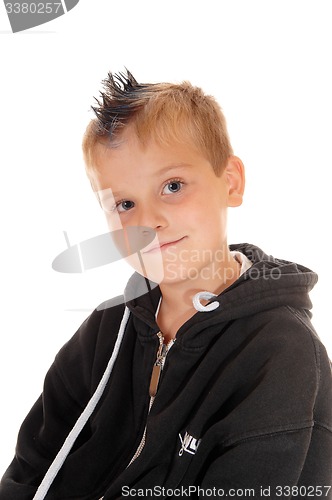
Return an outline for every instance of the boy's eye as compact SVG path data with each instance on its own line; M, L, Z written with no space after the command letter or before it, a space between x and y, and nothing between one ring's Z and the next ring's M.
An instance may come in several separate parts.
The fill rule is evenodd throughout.
M173 181L168 182L163 189L163 194L172 194L176 193L181 190L183 184L181 181L175 180L171 180Z
M129 210L133 208L135 204L132 201L128 200L125 200L118 202L116 206L118 212L124 212Z

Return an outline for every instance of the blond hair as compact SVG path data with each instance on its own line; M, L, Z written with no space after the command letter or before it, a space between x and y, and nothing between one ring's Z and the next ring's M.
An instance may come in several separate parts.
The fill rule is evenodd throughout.
M98 143L107 141L110 146L115 145L125 127L131 125L142 144L146 145L148 140L152 139L163 145L169 145L173 142L186 142L192 145L211 163L216 175L220 175L228 159L233 153L227 130L225 118L220 107L214 98L203 93L202 89L192 86L188 81L180 84L165 83L149 84L139 84L128 70L126 74L122 73L116 74L109 73L107 79L103 80L104 91L100 93L101 99L96 99L97 106L92 106L96 116L88 125L83 140L83 152L87 169L93 168L95 148Z

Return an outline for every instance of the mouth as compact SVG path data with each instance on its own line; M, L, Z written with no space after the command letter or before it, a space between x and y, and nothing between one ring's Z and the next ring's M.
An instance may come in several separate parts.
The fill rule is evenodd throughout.
M183 237L176 240L162 243L157 244L153 246L142 252L142 253L146 254L150 254L155 253L160 251L164 251L168 248L177 244L186 238L186 236Z

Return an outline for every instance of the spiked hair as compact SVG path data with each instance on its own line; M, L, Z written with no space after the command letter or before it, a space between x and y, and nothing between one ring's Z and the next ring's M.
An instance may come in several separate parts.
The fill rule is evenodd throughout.
M169 145L173 142L183 142L193 145L211 164L216 174L220 176L228 159L233 153L228 134L225 119L221 109L213 97L204 94L200 88L192 86L188 81L178 84L164 83L146 84L137 82L131 73L127 70L125 74L121 72L117 74L108 73L108 77L102 82L104 89L100 94L100 100L95 98L97 105L91 106L96 116L89 124L86 130L83 141L83 151L87 169L94 167L94 154L97 143L107 142L110 147L115 146L121 138L121 133L128 125L132 125L137 136L144 146L152 139L163 145Z

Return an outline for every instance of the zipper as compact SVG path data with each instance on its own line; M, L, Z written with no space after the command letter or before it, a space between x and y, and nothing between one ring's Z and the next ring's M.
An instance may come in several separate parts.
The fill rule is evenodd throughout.
M154 363L151 376L149 390L150 399L147 417L148 418L150 412L156 396L160 380L161 373L163 369L165 363L166 357L170 349L174 343L176 339L172 339L166 344L164 344L164 338L160 330L157 334L159 341L159 345L155 362ZM146 423L144 430L142 438L136 451L126 468L128 468L139 456L143 450L145 445L147 427ZM104 496L99 499L99 500L103 500Z
M148 418L150 412L156 396L159 384L162 371L165 363L166 357L170 349L174 343L176 339L172 339L166 344L164 344L164 338L160 330L157 334L159 341L159 348L158 348L156 360L153 366L149 389L150 400L149 405L147 417ZM145 445L147 427L146 423L144 430L143 436L135 453L129 463L127 468L138 458L142 451Z

